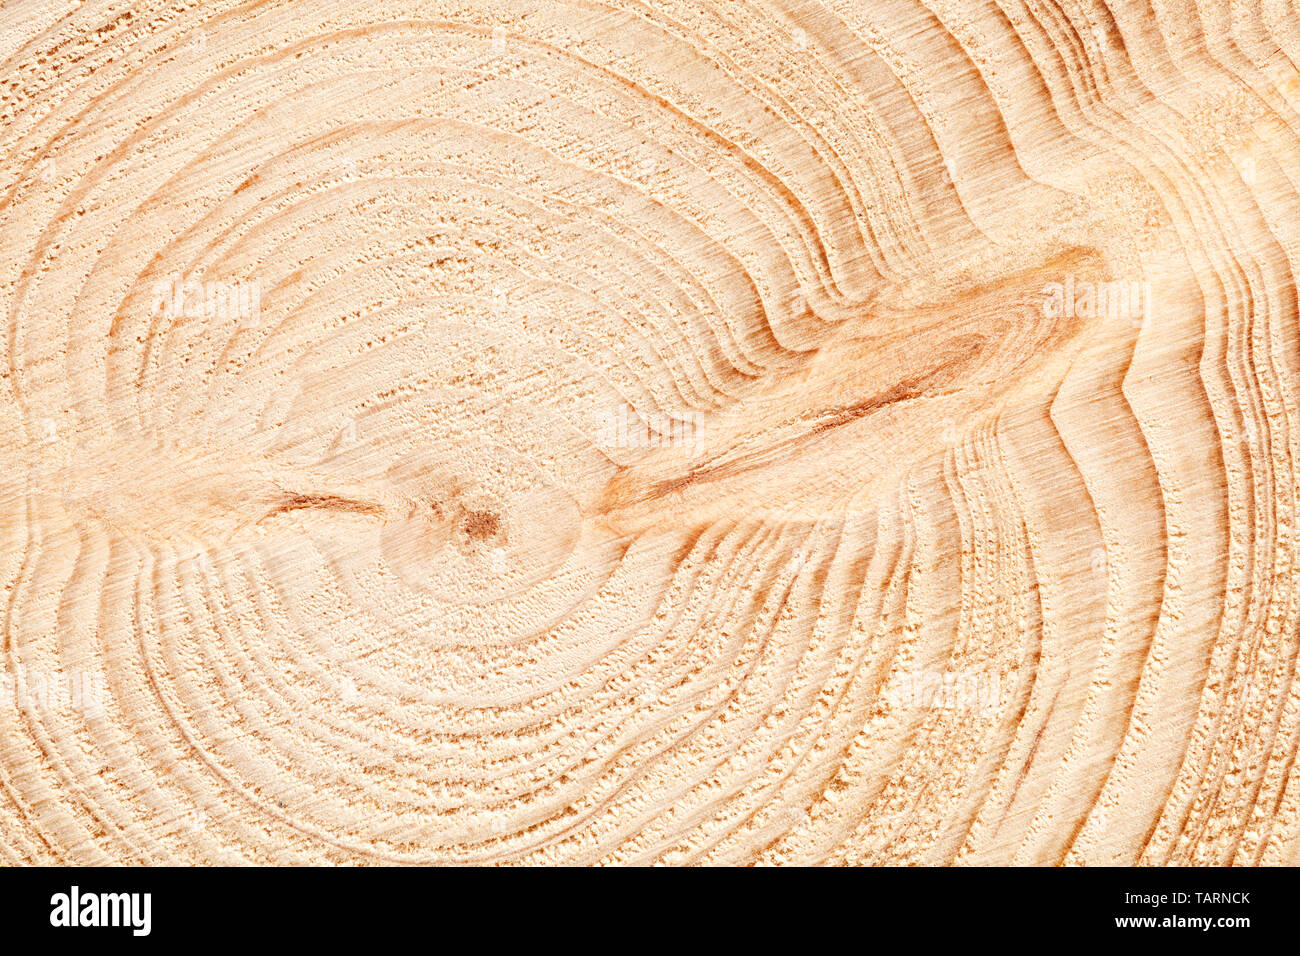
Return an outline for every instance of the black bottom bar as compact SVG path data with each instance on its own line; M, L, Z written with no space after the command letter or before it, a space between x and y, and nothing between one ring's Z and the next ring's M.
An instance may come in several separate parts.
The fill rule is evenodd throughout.
M631 941L645 947L762 946L762 952L849 940L852 953L896 948L900 934L917 945L1007 946L1018 941L1035 948L1103 941L1183 946L1193 936L1217 947L1275 939L1291 948L1297 901L1295 870L876 869L741 873L695 870L680 873L427 869L51 869L0 869L0 909L7 933L94 943L114 938L117 944L184 943L330 944L371 943L408 938L424 939L434 950L464 946L465 934L493 947L513 942L558 947L622 948Z

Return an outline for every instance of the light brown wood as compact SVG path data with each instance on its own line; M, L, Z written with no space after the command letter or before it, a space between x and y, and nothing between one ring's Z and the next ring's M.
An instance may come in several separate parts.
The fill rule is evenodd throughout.
M1290 3L883 0L640 2L71 3L26 0L0 8L0 300L2 315L0 570L4 607L0 733L0 860L10 863L1294 864L1300 861L1296 475L1300 378L1293 262L1300 247L1300 18Z

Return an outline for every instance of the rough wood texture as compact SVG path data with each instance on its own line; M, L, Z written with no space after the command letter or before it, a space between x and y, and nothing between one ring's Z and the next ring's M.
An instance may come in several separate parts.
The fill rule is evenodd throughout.
M27 0L0 8L0 501L4 697L0 699L0 859L13 863L269 862L1279 864L1300 862L1297 510L1300 362L1293 262L1300 253L1300 18L1290 3L901 0L176 3Z

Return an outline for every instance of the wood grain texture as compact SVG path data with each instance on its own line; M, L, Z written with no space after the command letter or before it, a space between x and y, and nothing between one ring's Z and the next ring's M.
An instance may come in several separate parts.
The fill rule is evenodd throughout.
M1298 503L1300 359L1294 262L1300 254L1300 19L1289 1L901 0L139 2L23 0L0 7L0 661L0 860L7 863L1295 864L1300 862Z

